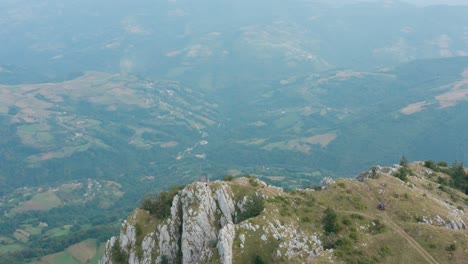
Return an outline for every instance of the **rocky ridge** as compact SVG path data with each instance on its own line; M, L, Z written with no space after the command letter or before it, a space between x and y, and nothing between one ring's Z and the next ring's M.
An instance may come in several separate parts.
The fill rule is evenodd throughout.
M379 250L396 251L406 242L416 246L420 256L414 256L415 263L423 258L430 263L433 259L430 254L442 254L441 262L463 263L452 258L457 254L466 255L468 246L466 203L467 196L455 190L445 193L433 189L432 184L436 185L428 175L435 173L416 163L412 165L418 173L405 182L391 175L400 167L375 167L357 177L357 181L349 179L325 179L317 188L301 190L286 193L281 189L267 184L254 178L238 178L231 181L199 182L188 185L174 196L169 217L159 219L143 209L137 209L122 225L120 236L111 238L107 243L105 254L99 264L124 263L140 264L147 263L262 263L324 263L342 260L347 249L341 243L353 243L354 251L362 252L354 258L363 259L367 256L377 262L388 262L388 254L372 253L376 246L383 244ZM338 215L340 230L335 235L325 232L323 226L323 213L326 207L332 207ZM262 210L256 214L248 214L254 201L259 198L263 202ZM431 243L414 244L411 236L424 237L427 232L432 238ZM389 205L386 211L377 210L375 205L380 201L384 201ZM450 249L455 242L459 247L454 252L442 251L446 244ZM393 245L395 238L392 232L400 234L399 241ZM393 255L393 263L401 260ZM433 247L441 248L440 252Z

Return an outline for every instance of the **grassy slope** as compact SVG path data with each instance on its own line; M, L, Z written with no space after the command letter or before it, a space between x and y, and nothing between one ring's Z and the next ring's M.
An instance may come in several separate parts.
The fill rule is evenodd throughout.
M413 170L418 176L411 176L408 184L390 175L381 175L379 179L372 179L363 183L347 179L341 179L329 189L322 191L301 190L280 194L270 193L270 198L266 204L266 209L260 216L247 220L254 224L267 224L269 220L277 219L285 223L293 223L310 233L323 232L322 223L323 211L328 207L334 209L338 216L338 222L341 228L337 236L349 244L335 246L332 261L343 260L348 263L358 263L365 260L386 263L463 263L464 256L468 255L468 234L466 230L458 231L442 227L421 223L422 216L431 217L439 215L443 218L456 208L467 209L467 195L447 187L442 192L434 181L438 175L429 177L418 173L428 169L416 164L411 164ZM250 240L243 250L236 248L236 240L234 244L235 263L248 263L255 254L276 262L285 263L289 262L275 257L276 245L271 241L266 242ZM319 263L326 263L330 261L328 252L315 259ZM384 200L387 206L385 211L377 210L377 204ZM455 250L448 249L455 243ZM300 263L301 259L296 259L292 261Z

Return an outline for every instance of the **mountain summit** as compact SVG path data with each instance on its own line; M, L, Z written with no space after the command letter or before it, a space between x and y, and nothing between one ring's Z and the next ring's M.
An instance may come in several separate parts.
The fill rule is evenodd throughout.
M122 225L120 236L111 238L106 244L106 252L100 264L122 263L334 263L343 261L347 263L462 263L468 251L466 203L467 195L444 184L451 180L451 176L440 171L448 170L428 162L388 167L374 167L353 179L324 179L320 185L312 188L287 192L252 177L231 178L227 176L224 181L198 182L144 199L140 208L136 209Z

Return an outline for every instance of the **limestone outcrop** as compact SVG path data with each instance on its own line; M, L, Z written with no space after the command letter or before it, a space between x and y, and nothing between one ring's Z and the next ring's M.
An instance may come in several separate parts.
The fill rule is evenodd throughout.
M248 219L248 212L255 196L265 200L271 195L283 193L280 188L273 187L255 179L239 178L236 184L241 190L234 191L230 182L194 183L185 187L174 196L172 203L170 216L165 219L157 219L146 211L138 208L122 225L120 236L111 238L106 245L106 251L99 264L109 264L121 262L136 264L163 263L182 263L186 264L205 263L215 263L232 264L234 256L233 249L235 241L239 241L239 248L244 251L244 245L251 240L260 239L265 242L270 239L276 243L282 241L277 249L285 252L284 256L279 254L286 259L290 259L294 252L298 250L307 251L307 258L311 259L323 250L320 240L315 236L308 236L302 232L295 229L294 225L282 225L278 220L263 228ZM278 211L268 212L264 209L261 213L270 217ZM142 229L151 229L147 234L142 234Z

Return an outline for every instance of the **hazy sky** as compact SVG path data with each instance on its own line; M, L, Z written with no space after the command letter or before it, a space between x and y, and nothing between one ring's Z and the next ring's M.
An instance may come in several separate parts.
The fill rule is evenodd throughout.
M306 1L327 3L332 5L336 5L341 6L339 5L361 2L377 2L384 3L399 2L403 2L419 6L442 5L459 5L468 6L468 0L327 0L329 1L321 0L304 0Z
M438 4L457 5L468 5L468 0L403 0L406 2L419 5L431 5ZM381 0L376 0L379 1L383 1Z
M355 2L406 2L411 4L424 6L435 5L468 5L468 0L341 0L342 3L348 3L352 1Z

